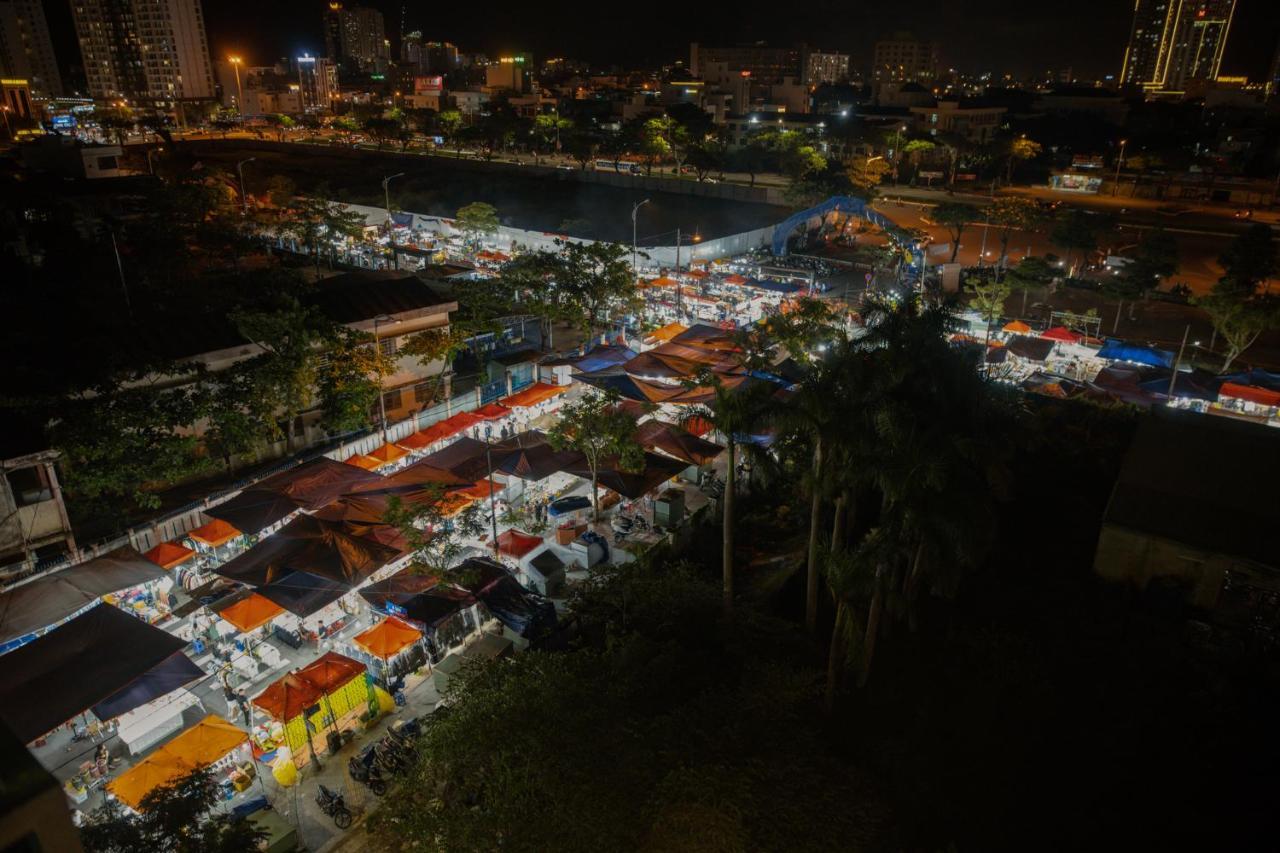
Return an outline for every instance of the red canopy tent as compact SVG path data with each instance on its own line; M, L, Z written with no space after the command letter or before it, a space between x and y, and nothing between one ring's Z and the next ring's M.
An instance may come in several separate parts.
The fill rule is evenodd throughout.
M557 396L567 392L568 387L539 382L503 399L498 403L511 408L524 407L531 407Z
M520 559L544 543L541 537L523 533L512 528L498 535L498 552Z
M173 542L164 542L143 554L147 559L165 569L171 569L195 556L195 551Z
M495 420L507 417L512 414L511 409L498 403L489 403L475 410L472 414L485 420Z
M1228 382L1224 382L1220 387L1218 392L1219 398L1224 396L1248 401L1264 406L1275 407L1280 405L1280 391L1275 391L1265 388Z
M1057 326L1048 329L1040 334L1041 338L1060 342L1073 343L1078 343L1083 340L1084 336L1065 327L1061 326Z

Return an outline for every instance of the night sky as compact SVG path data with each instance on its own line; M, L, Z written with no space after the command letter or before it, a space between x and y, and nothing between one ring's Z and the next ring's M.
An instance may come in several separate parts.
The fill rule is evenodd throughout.
M597 66L665 63L688 57L688 43L727 44L765 39L776 46L804 42L820 48L852 53L855 67L869 66L871 47L876 39L903 30L942 41L944 62L963 71L1031 73L1071 67L1079 79L1091 79L1118 73L1132 15L1132 0L1077 0L1073 3L1044 0L917 0L911 3L856 3L828 0L792 3L781 0L745 0L660 6L580 0L506 3L464 2L400 3L389 0L366 0L383 11L395 51L403 8L407 30L421 29L428 40L449 40L463 49L497 54L519 50L534 52L535 57L564 56L588 60ZM320 21L327 0L203 0L213 57L239 53L251 64L267 64L282 56L324 52ZM1280 15L1275 14L1276 0L1239 0L1222 72L1262 80L1280 35ZM64 66L76 60L68 0L45 0L46 10Z
M805 3L756 0L658 5L577 0L506 3L464 2L406 3L371 0L386 15L388 34L396 47L403 7L407 30L420 29L429 40L450 40L465 49L494 53L527 49L539 57L562 55L602 64L657 63L687 57L689 41L724 44L765 38L777 45L804 41L819 47L853 53L855 65L869 65L871 45L877 38L901 29L942 40L944 62L965 71L1035 71L1072 67L1077 76L1089 78L1118 73L1132 15L1132 0L1077 0L1073 3L1042 0L918 0L909 4L811 0ZM238 51L257 62L306 50L323 51L320 21L325 0L272 0L253 4L232 0L204 0L214 55ZM1247 74L1256 81L1265 74L1280 31L1280 16L1274 15L1276 0L1239 0L1222 73Z

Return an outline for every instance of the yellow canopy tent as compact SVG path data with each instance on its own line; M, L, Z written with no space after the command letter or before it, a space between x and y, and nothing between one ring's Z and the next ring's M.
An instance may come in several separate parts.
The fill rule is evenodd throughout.
M247 733L217 715L209 715L108 784L109 789L121 801L137 811L146 794L157 788L169 784L198 767L212 764L249 739Z

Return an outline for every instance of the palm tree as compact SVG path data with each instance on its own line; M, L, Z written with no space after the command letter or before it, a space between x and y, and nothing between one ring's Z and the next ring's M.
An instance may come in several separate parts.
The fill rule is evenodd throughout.
M748 437L765 422L776 386L764 381L745 381L732 388L728 387L716 376L700 378L699 384L709 384L714 395L710 405L690 406L681 417L682 426L699 419L704 420L724 438L727 454L722 523L723 537L722 560L723 592L723 608L726 619L732 616L733 600L734 506L735 502L737 453L741 448L751 452L757 447Z

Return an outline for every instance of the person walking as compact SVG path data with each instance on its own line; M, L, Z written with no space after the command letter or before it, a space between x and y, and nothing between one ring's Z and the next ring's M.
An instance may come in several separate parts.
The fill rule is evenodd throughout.
M243 690L238 690L235 695L235 700L243 716L245 728L250 727L250 711L247 698Z

